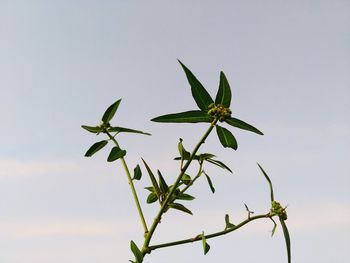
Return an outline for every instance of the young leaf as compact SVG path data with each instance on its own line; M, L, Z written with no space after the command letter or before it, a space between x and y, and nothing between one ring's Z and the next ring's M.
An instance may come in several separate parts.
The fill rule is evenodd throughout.
M135 243L131 240L130 245L131 250L135 257L136 263L142 263L143 259L143 255L142 253Z
M171 208L179 210L192 215L192 212L187 208L181 204L177 203L172 203L168 205L170 206L168 207L172 207Z
M109 123L110 121L114 116L118 108L121 101L121 99L120 99L108 107L104 114L102 118L102 121L105 123Z
M206 240L204 233L203 231L201 236L202 238L202 243L203 247L204 255L206 255L210 249L210 247Z
M188 160L190 157L190 153L186 151L182 143L183 140L180 137L178 145L178 150L181 158L180 159L182 158L182 160Z
M115 132L119 133L121 132L130 133L134 133L146 135L150 135L152 134L141 131L127 128L121 127L111 127L107 130L110 132Z
M271 202L275 201L274 200L274 195L272 183L269 177L262 167L261 167L259 163L257 163L257 164L264 176L268 182L269 184L270 192Z
M215 189L209 176L205 173L204 173L208 182L210 188L213 194L215 193Z
M243 121L232 117L226 120L225 121L225 122L232 126L249 131L256 133L260 135L263 135L263 133L256 128L249 124Z
M190 175L186 174L184 174L181 179L182 182L186 185L187 185L191 182L191 178Z
M198 106L204 113L208 110L208 106L212 103L213 103L213 100L209 94L203 86L188 68L179 60L178 60L182 67L187 77L187 79L191 87L191 89L192 95Z
M157 171L159 179L159 183L160 189L163 194L166 194L168 192L169 188L162 175L160 171L158 169Z
M145 161L143 158L142 160L145 166L150 178L155 192L159 200L160 194L160 189L157 182L155 177L152 171L148 165Z
M98 142L92 145L85 154L86 157L90 157L94 154L100 150L106 145L107 145L108 141L107 140L103 140L103 141Z
M142 173L139 165L137 163L137 165L134 169L134 175L133 180L140 180L142 176Z
M221 143L225 148L229 147L235 150L237 150L237 142L233 134L228 130L218 125L216 125L216 129L218 137Z
M156 194L156 193L153 192L149 194L146 201L148 204L155 202L159 199L158 198Z
M178 113L164 115L152 119L150 120L156 122L171 123L190 123L207 122L211 122L212 120L209 115L204 112L200 111L188 111L184 112Z
M285 239L287 251L288 263L291 263L291 252L290 237L288 229L283 218L279 217L280 222L282 227Z
M216 106L217 104L221 104L225 107L228 108L230 107L231 99L231 90L225 74L221 71L220 74L220 79L219 88L216 97L215 102Z
M236 226L234 224L230 223L229 219L229 215L227 213L225 216L225 224L226 222L225 230L228 229L233 228Z
M126 151L124 150L122 150L118 147L113 147L107 159L108 162L111 162L123 157L126 155Z
M225 169L232 173L232 170L222 162L218 160L210 159L206 159L206 161L211 163L215 165L220 167L221 168Z
M92 133L96 133L95 134L102 132L103 130L101 127L95 126L96 127L83 125L81 127L86 130Z

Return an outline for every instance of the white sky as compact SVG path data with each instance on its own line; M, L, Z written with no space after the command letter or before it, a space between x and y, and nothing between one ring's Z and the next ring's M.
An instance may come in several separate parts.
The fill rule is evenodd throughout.
M142 231L120 163L106 163L107 149L90 159L82 158L86 150L94 141L102 140L80 129L81 124L97 125L106 107L119 98L123 100L113 123L150 132L153 136L121 135L119 141L128 151L127 159L131 169L144 157L154 169L159 168L168 179L174 178L178 167L172 159L177 153L177 138L183 138L186 148L190 149L206 129L206 125L164 124L151 123L149 119L156 116L195 108L186 79L176 59L181 59L197 76L214 97L216 93L220 69L226 73L233 91L233 115L253 124L265 133L264 137L233 129L239 144L238 152L221 148L216 136L211 136L202 150L214 152L234 170L234 176L217 169L207 168L218 191L212 196L204 180L192 189L197 199L188 205L194 213L193 217L175 212L165 217L155 236L158 242L194 236L198 234L223 229L225 213L229 213L233 223L245 218L244 202L257 212L267 212L269 205L268 187L257 168L256 161L263 165L274 182L276 198L288 206L293 262L346 263L350 237L350 172L348 157L350 153L350 1L70 1L0 1L0 139L0 263L68 263L125 262L133 257L129 251L129 240L142 243ZM274 238L270 238L271 222L260 221L222 238L210 240L211 251L203 257L201 243L154 251L144 262L191 262L195 259L202 262L286 262L285 246L280 227ZM154 217L155 206L146 206L143 202L148 222ZM142 188L150 182L145 178L137 186L144 201L146 195Z

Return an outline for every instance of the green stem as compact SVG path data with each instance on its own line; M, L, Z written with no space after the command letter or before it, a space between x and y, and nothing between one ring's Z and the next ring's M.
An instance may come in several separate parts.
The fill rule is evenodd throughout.
M270 214L261 214L263 215L259 215L253 216L245 220L231 228L225 229L226 230L216 232L211 234L205 235L205 238L208 239L224 235L234 231L240 228L250 222L258 219L265 218L271 218ZM185 239L177 241L166 243L150 246L148 247L149 251L155 250L161 248L179 245L189 243L191 243L202 240L202 236L200 235L195 236L197 237Z
M201 176L202 172L202 170L203 162L200 162L200 165L199 170L196 176L192 179L188 185L185 185L187 186L183 188L180 193L182 193L183 194L186 190L187 192L188 188L192 186L197 179Z
M145 236L147 235L148 231L147 225L143 214L142 210L133 182L129 169L127 165L124 157L122 157L121 160L123 166L127 176L128 180L133 196L139 215L144 229ZM108 136L114 143L116 146L120 148L118 143L112 135L107 131L104 132L108 135Z
M171 190L168 194L162 205L151 226L145 238L142 250L143 254L149 253L150 252L149 247L150 242L155 230L157 227L160 221L162 216L166 209L170 200L178 185L182 177L191 163L195 155L200 147L205 141L215 126L218 120L216 118L211 124L210 126L198 143L195 147L186 163L182 169Z

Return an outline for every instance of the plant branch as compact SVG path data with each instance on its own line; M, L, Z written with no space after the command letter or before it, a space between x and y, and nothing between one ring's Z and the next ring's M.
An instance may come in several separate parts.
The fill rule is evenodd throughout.
M189 159L187 161L182 169L171 190L168 194L166 198L163 202L161 207L150 228L148 233L145 238L142 250L143 255L144 254L149 253L149 245L154 232L158 225L160 221L162 216L166 209L170 200L178 185L181 180L182 177L191 163L200 147L205 141L215 126L218 120L214 119L210 126L203 136L197 144L191 154Z
M121 160L123 166L127 176L128 180L133 196L139 215L144 229L144 232L145 236L146 236L148 232L148 228L143 214L142 210L137 194L136 190L133 183L131 175L129 169L127 165L124 157L122 157ZM105 132L108 136L114 143L118 148L119 146L119 145L115 138L107 131L105 131Z
M207 239L208 239L224 235L234 231L240 228L248 223L258 219L265 218L271 218L270 214L269 213L267 214L263 214L250 217L238 224L231 228L230 228L210 234L203 236ZM177 241L166 243L150 246L149 247L149 251L155 250L161 248L173 246L200 241L202 241L202 236L200 235L195 236L197 237L185 239Z
M183 188L180 193L182 193L183 194L186 190L187 192L188 188L192 186L197 179L201 176L202 172L202 170L203 162L200 162L200 165L199 170L197 174L188 184L189 185L185 185L187 186Z

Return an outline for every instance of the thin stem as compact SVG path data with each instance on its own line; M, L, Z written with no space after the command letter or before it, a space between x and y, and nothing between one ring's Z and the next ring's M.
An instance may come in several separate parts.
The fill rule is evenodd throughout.
M195 147L186 163L182 169L171 190L168 194L163 202L161 207L150 228L148 233L145 238L142 250L143 254L148 253L149 253L149 246L150 242L155 230L157 227L160 221L162 216L166 209L170 200L171 200L172 196L176 189L182 177L191 163L195 155L200 147L205 141L208 136L215 126L218 120L216 118L211 124L210 126L198 143Z
M124 157L122 157L121 160L123 166L127 176L128 180L133 196L139 215L144 229L145 236L146 236L148 232L148 228L144 217L140 203L136 192L129 169L127 165ZM114 143L118 148L119 146L119 144L118 143L112 135L107 131L104 132L108 135L108 136Z
M208 239L224 235L234 231L240 228L246 224L255 220L263 218L271 218L270 214L261 214L263 215L259 215L253 216L230 228L210 234L204 236L207 240ZM202 236L200 235L195 236L197 237L185 239L177 241L166 243L150 246L149 247L149 251L155 250L161 248L173 246L200 241L202 240Z
M203 162L200 162L200 165L199 170L196 176L190 181L188 185L185 185L187 186L183 188L180 193L182 193L183 194L186 190L187 192L188 188L192 186L197 179L201 176L202 172L202 170Z

